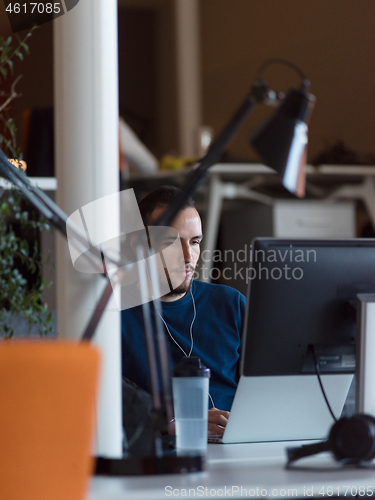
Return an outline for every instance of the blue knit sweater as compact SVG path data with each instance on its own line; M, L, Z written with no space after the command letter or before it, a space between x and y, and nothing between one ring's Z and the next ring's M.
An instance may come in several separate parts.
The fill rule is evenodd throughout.
M193 327L193 349L191 354L200 357L203 363L211 369L210 393L216 407L222 410L230 410L237 385L238 377L238 364L245 310L245 297L236 290L224 285L217 285L194 281L192 287L196 308L196 316ZM142 306L138 306L122 311L122 366L123 374L144 389L150 391L149 374L143 329ZM170 302L162 302L163 316L173 337L186 353L189 353L191 344L190 333L190 327L194 312L190 291L181 299ZM171 368L178 364L184 354L170 337L165 328L170 354L170 364ZM152 302L150 306L152 317L154 314Z

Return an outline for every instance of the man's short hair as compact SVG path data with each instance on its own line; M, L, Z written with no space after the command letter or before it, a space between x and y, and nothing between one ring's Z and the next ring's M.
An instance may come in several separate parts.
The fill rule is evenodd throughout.
M154 221L150 218L155 209L161 207L168 207L181 192L181 189L174 186L169 185L161 186L147 195L139 204L139 208L143 221L146 226L151 225ZM189 198L184 208L191 207L195 207L194 201L190 198Z

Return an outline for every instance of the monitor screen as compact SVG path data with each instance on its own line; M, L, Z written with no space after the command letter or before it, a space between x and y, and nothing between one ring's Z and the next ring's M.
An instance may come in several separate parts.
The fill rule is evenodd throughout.
M356 303L357 293L375 293L375 239L337 239L333 240L260 238L253 241L251 256L251 265L248 271L249 284L241 367L241 374L246 376L291 375L316 372L315 363L321 373L355 373Z

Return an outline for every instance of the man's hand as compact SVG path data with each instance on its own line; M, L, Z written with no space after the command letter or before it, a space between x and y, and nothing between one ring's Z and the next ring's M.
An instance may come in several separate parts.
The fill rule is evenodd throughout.
M229 417L229 412L220 410L216 408L211 408L208 412L208 435L223 435L227 421ZM175 434L175 423L174 418L169 424L169 434Z
M216 408L211 408L208 412L208 435L223 435L227 421L229 417L229 412L220 410Z

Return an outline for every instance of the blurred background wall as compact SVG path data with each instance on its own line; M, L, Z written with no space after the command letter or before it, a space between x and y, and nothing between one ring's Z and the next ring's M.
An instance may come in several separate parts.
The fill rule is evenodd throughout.
M375 4L366 0L303 0L198 0L199 16L201 108L202 124L211 126L218 132L247 92L259 65L269 57L280 57L288 59L299 65L311 81L311 92L317 96L316 108L311 120L309 154L310 160L339 141L361 155L374 154L375 106L374 88L375 74L374 54L375 50ZM168 153L179 154L178 121L176 107L178 98L175 0L119 0L120 98L120 109L124 117L157 156ZM52 58L52 22L35 31L30 41L31 56L19 63L16 69L25 75L17 87L22 97L13 103L15 116L20 127L23 110L37 106L49 106L53 105ZM230 146L230 155L242 159L256 159L246 142L247 135L269 110L259 106ZM288 68L274 67L265 74L268 84L276 90L285 90L290 86L299 84L298 78ZM1 28L5 34L7 28L3 21Z

